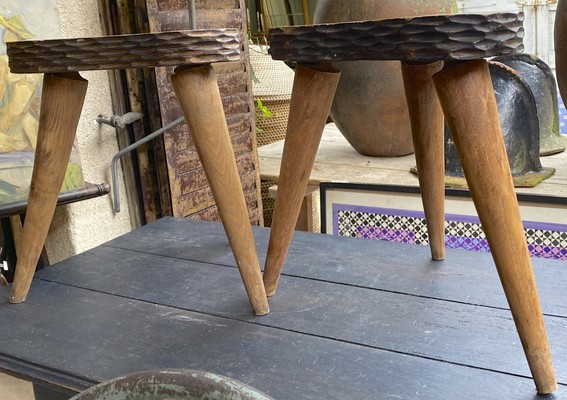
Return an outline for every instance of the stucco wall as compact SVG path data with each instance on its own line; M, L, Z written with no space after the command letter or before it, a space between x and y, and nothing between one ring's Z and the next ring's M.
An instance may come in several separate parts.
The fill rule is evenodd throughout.
M110 195L84 201L57 208L46 246L50 262L55 262L93 247L131 230L128 206L123 198L122 211L118 214L113 213ZM77 147L80 154L85 180L92 183L111 182L110 171L111 158L118 150L115 129L105 125L100 126L94 121L100 113L109 117L113 112L107 72L81 72L82 77L90 81L77 133ZM101 36L101 31L97 1L93 0L57 0L61 30L64 37ZM121 174L121 192L124 198L125 191Z

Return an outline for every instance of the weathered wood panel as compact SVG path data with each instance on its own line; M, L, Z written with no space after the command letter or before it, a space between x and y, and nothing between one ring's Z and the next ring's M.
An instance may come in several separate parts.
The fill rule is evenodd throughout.
M214 201L212 197L206 176L201 168L197 168L180 175L178 182L179 188L179 198L184 200L179 203L183 203L183 211L189 215L198 211L200 207L205 208L214 205ZM255 168L253 159L248 152L247 154L240 155L236 160L246 201L249 207L256 208L258 200L253 189L256 183L255 178Z
M196 151L194 148L177 149L178 165L178 170L180 175L188 172L194 169L199 168L201 164ZM247 150L250 146L251 138L249 134L245 133L231 137L235 155L239 155L245 153L250 154Z
M199 212L193 205L200 204L206 209L211 205L210 191L201 191L200 179L192 192L190 180L196 168L202 171L188 127L183 123L138 149L135 162L139 184L144 215L143 222L152 221L164 215L187 216L186 210ZM256 184L243 183L246 198L260 198L259 165L256 152L254 110L251 92L244 0L196 0L196 11L197 29L235 28L240 30L241 50L243 57L242 61L214 64L233 146L236 156L249 152L255 164ZM151 69L131 69L124 71L125 90L130 110L144 113L145 117L142 122L133 124L131 138L124 140L124 146L158 129L182 115L168 78L173 72L173 67ZM109 34L118 34L167 31L189 29L188 5L186 0L99 0L107 21ZM251 222L257 225L263 223L262 213L250 208ZM216 212L206 210L200 216L216 216ZM250 203L261 208L261 201ZM180 183L183 174L190 174L183 179L184 184ZM182 205L189 200L189 208Z
M241 34L243 61L215 65L218 81L231 138L237 157L249 153L246 169L241 167L242 162L237 159L242 176L246 200L256 197L256 201L247 201L250 207L261 207L258 162L256 153L254 116L249 73L248 48L247 44L244 1L238 0L218 0L208 1L202 0L196 2L196 20L198 29L210 29L214 27L235 28L239 29ZM211 207L212 201L210 190L202 190L208 186L194 148L193 142L186 124L182 124L164 134L164 138L173 216L189 216ZM188 6L185 0L147 0L148 23L152 31L159 31L187 29L189 25ZM181 113L169 82L169 76L172 72L172 68L161 68L156 70L156 79L162 120L164 125L178 118ZM262 224L261 212L256 212L254 208L249 208L252 224ZM202 214L210 216L216 214L209 210ZM254 175L246 176L250 171L254 171Z
M126 195L122 197L128 202L128 205L131 227L136 228L142 225L144 219L143 214L143 205L138 194L141 190L137 172L137 166L131 153L121 158L121 164L124 180ZM126 71L122 70L108 72L109 76L111 94L114 113L118 115L122 115L131 110L130 102L128 97L124 95L128 90L125 79ZM119 34L119 25L118 20L121 19L119 10L107 0L98 0L99 10L101 17L102 33L106 35ZM117 130L117 139L120 150L131 144L133 135L133 127L129 126L121 130Z
M81 391L101 381L141 370L172 368L186 368L209 371L235 378L259 389L276 399L382 399L387 398L432 400L454 398L492 400L496 396L510 400L526 400L533 391L531 381L523 377L459 365L298 333L200 313L38 280L29 300L37 305L16 313L11 307L0 308L3 342L13 344L0 352L0 366L40 383ZM210 291L205 297L218 300ZM206 277L213 276L205 270ZM0 293L7 293L4 286Z
M167 175L163 137L158 137L149 144L143 145L123 159L132 158L133 168L123 170L125 174L130 176L135 185L128 194L128 199L133 209L137 209L139 222L134 226L155 220L163 215L171 215L171 201L169 195L169 182ZM128 69L111 72L120 83L122 89L116 92L115 97L123 96L127 106L124 111L132 111L144 113L144 118L128 127L128 132L120 132L119 137L120 147L123 148L149 134L162 126L162 122L157 98L155 74L153 69ZM145 0L100 0L101 14L105 20L106 28L105 33L114 35L150 32L145 14ZM139 207L132 203L132 199L139 198L141 202ZM116 111L121 112L119 107Z
M200 210L211 208L216 208L215 205L210 188L208 184L200 189L193 190L191 193L181 196L180 202L183 206L182 212L192 216L200 212ZM243 175L241 180L245 193L245 198L248 209L253 210L258 208L257 201L258 201L252 190L251 190L255 184L255 177L253 173L247 175ZM216 211L213 215L219 215Z
M294 276L283 276L282 281L286 286L285 292L279 293L272 300L272 313L260 319L246 312L247 304L240 300L245 295L235 269L160 256L107 247L86 252L80 260L91 268L87 271L76 263L64 263L64 270L55 275L48 268L40 274L50 280L130 298L135 297L153 303L220 316L228 314L240 321L253 321L257 324L365 346L457 364L529 377L530 373L509 310L430 298L353 286L339 282L316 281ZM562 338L567 325L564 315L547 317L548 332L556 354L567 354L567 344ZM226 240L215 235L206 239L208 251L215 253L226 252L220 244L227 244ZM567 384L567 359L559 356L555 362L560 383ZM160 265L162 274L152 281L147 279L155 265ZM114 259L117 267L110 273L107 267ZM166 294L151 289L155 286L168 289ZM222 297L213 299L207 293L222 293ZM186 288L191 288L191 296L181 296ZM352 259L344 265L357 270ZM406 276L406 280L416 283L417 277ZM362 250L373 242L361 242ZM389 264L389 260L383 259L381 265ZM216 276L205 281L203 276ZM482 259L490 263L489 256ZM214 267L214 272L206 272Z

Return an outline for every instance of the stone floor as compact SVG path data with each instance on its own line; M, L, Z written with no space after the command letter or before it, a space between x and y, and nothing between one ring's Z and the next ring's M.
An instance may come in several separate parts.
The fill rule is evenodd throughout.
M0 398L3 400L35 400L31 383L18 379L2 373L0 373Z

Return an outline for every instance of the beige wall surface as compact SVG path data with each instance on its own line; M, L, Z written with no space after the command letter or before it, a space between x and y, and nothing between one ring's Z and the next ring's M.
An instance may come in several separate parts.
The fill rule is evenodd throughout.
M0 373L0 391L2 400L34 400L35 398L32 385L30 382L27 382L2 373Z
M46 245L49 258L52 263L89 249L131 230L128 206L123 197L121 213L114 214L112 208L111 195L79 202L57 208ZM111 182L110 163L113 156L118 150L115 128L104 125L100 126L95 121L99 113L108 116L113 114L111 97L107 72L102 71L80 73L83 77L89 81L89 85L77 133L77 146L80 154L85 180L92 183ZM89 0L57 0L61 29L63 37L77 37L100 36L101 32L97 1ZM121 192L125 193L122 176L120 173Z

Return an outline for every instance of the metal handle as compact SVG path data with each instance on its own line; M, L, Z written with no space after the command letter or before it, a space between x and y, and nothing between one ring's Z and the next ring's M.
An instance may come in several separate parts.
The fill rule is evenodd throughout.
M143 114L138 112L129 112L121 116L113 115L107 119L103 115L99 115L96 121L96 123L109 125L116 128L123 128L127 125L139 120L143 117Z

